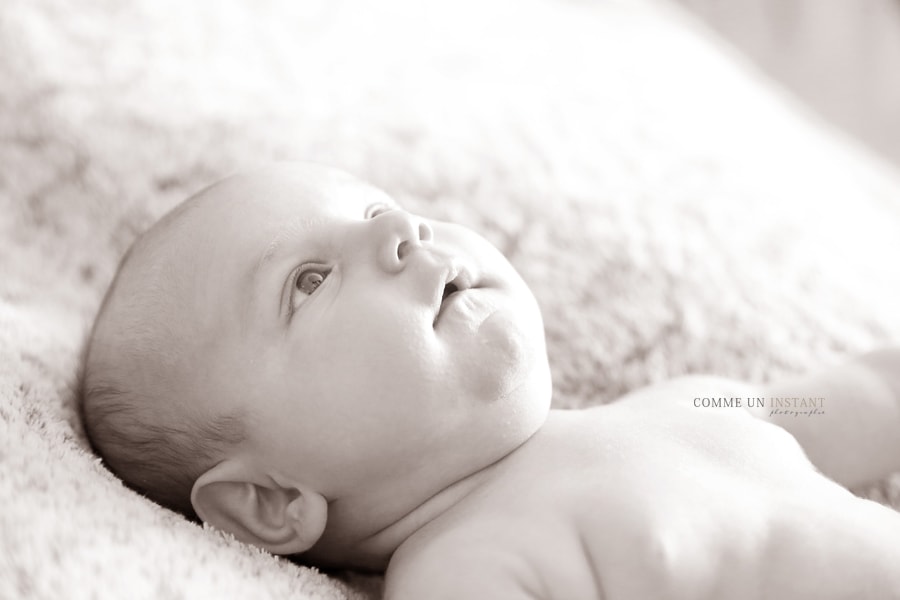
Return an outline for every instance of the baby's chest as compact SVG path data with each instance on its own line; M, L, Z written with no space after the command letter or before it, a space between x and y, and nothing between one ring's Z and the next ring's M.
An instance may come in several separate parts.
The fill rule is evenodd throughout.
M736 487L730 500L697 495L659 493L638 498L624 493L613 498L602 499L581 497L569 499L568 519L561 519L558 525L535 523L534 543L526 551L546 594L538 597L558 600L656 598L701 600L707 598L743 598L742 593L754 589L746 583L762 573L770 535L772 504L759 497L745 494ZM660 490L643 488L649 493ZM726 492L722 486L717 493Z
M599 435L580 440L577 431L567 439L557 456L572 456L573 460L544 463L535 479L543 488L517 516L520 524L508 540L528 555L549 598L691 598L755 598L766 569L772 530L777 520L785 487L804 487L803 478L818 478L793 440L783 432L756 428L752 420L732 426L729 422L706 423L697 428L672 416L657 424L644 420L629 424L610 414Z

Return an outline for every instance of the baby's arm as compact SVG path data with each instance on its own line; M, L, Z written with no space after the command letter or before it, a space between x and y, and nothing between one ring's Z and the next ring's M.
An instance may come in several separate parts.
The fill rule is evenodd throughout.
M766 387L767 406L748 409L757 416L782 427L794 435L812 461L823 474L848 487L874 481L900 469L900 347L867 353L845 364L800 377L774 382ZM796 415L787 412L773 414L771 404L774 398L782 397L822 398L822 414Z

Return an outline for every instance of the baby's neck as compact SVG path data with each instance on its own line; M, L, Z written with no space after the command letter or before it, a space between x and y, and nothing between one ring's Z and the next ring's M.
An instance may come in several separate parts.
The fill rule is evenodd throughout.
M474 492L492 480L497 465L507 458L505 457L498 461L445 488L419 505L400 519L369 537L360 545L361 549L372 551L380 558L380 570L385 569L391 556L402 543L465 500Z
M395 551L406 541L457 506L463 503L476 491L494 481L502 464L529 444L536 436L532 436L522 444L495 462L449 485L377 531L351 543L342 543L340 539L349 540L350 536L345 537L337 534L330 540L323 539L306 555L312 563L325 567L350 568L373 571L384 571Z

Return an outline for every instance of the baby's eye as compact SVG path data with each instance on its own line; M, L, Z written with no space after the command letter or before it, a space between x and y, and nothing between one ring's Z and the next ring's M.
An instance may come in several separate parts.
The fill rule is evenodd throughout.
M380 215L395 209L396 207L387 203L381 202L370 205L366 210L365 215L365 219L371 219L376 217Z
M307 266L298 271L293 280L291 293L289 300L289 316L293 314L307 298L313 294L319 286L323 283L330 273L330 269L324 266Z
M328 274L328 270L320 267L305 270L299 273L295 281L295 285L296 289L305 294L310 295L323 283Z

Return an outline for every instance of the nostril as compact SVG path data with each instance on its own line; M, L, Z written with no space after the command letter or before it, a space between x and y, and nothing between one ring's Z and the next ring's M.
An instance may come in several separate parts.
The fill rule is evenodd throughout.
M408 241L401 241L397 247L397 258L402 261L407 253L408 253L409 243Z
M403 230L398 237L393 238L396 245L396 255L398 260L404 261L410 253L414 251L416 247L420 247L424 243L428 243L432 241L433 237L433 232L430 226L425 223L415 223L411 220L405 220Z

